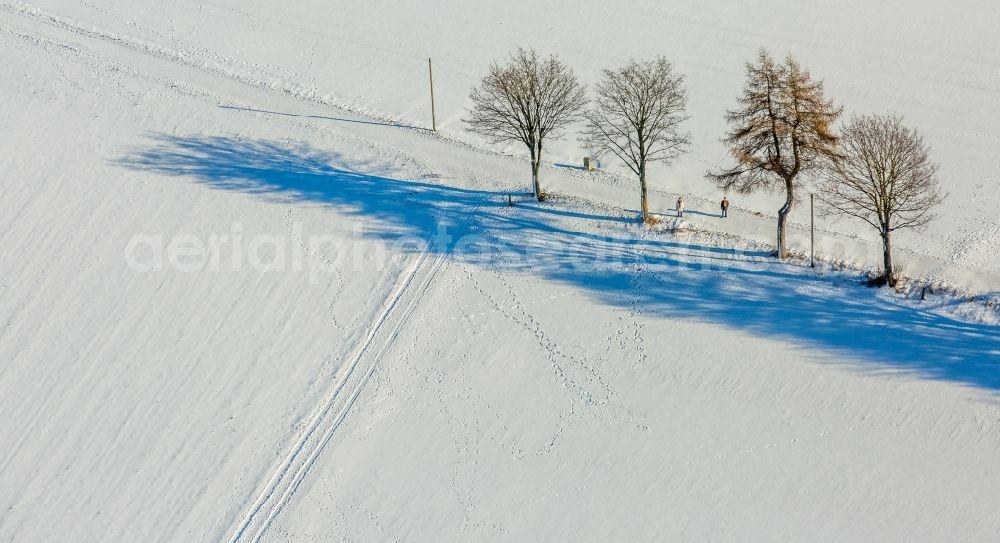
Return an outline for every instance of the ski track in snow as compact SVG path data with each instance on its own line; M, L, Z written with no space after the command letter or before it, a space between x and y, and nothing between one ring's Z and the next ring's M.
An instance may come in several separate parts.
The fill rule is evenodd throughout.
M283 461L275 466L271 478L244 515L229 541L233 543L244 541L255 543L261 540L271 524L291 498L358 399L378 368L381 358L387 352L444 265L450 258L448 253L432 253L429 246L413 259L410 266L401 276L396 288L383 302L382 310L371 326L368 333L356 349L342 379L335 383ZM470 217L476 217L479 205L470 210Z
M383 302L381 311L370 327L368 333L349 358L349 363L341 378L334 383L283 460L271 470L271 476L234 530L230 541L260 541L270 524L289 500L354 404L377 367L379 359L386 351L446 260L446 255L433 255L426 250L413 258L394 291ZM165 52L139 46L120 37L78 27L60 19L6 4L0 4L0 9L88 38L104 40L126 48L171 62L225 77L267 91L276 91L272 87L188 61L181 55L174 56ZM302 241L293 229L290 207L283 218L295 242L301 245ZM323 255L310 251L310 255L329 265L329 260ZM337 276L337 293L343 290L343 277ZM195 91L190 93L219 99L211 93ZM147 75L153 79L160 80L158 76L132 71L137 75ZM178 88L178 82L162 81ZM332 325L339 326L333 314ZM75 52L86 53L71 47Z
M377 368L379 360L389 347L447 259L447 254L434 254L427 250L412 258L409 267L403 272L395 290L383 301L381 311L370 327L368 333L355 349L341 378L333 384L284 458L269 471L271 475L252 503L243 513L229 540L234 543L241 541L259 542L273 521L292 497L337 429L346 417ZM258 81L192 62L183 55L146 47L120 37L77 26L65 20L19 6L0 4L0 10L30 19L82 37L104 41L175 64L220 76L269 92L290 95L297 99L316 102L297 94L280 90ZM68 46L71 51L109 62L135 75L154 80L188 94L221 102L226 100L222 96L157 76L74 47ZM288 208L283 219L295 243L302 245L302 239L294 229L291 217L292 208ZM331 263L324 255L306 250L329 267ZM377 147L385 147L350 134L349 139L356 139ZM338 293L343 290L343 277L335 278ZM336 316L331 313L332 325L339 327ZM57 42L39 35L38 39L61 45ZM407 157L418 164L424 162L414 157Z
M391 344L446 260L446 255L431 255L428 250L413 258L396 289L384 302L382 310L353 354L343 376L333 387L285 458L275 468L271 478L245 514L229 540L232 543L243 541L258 542L273 520L289 500L337 429L343 421L377 368L379 360Z

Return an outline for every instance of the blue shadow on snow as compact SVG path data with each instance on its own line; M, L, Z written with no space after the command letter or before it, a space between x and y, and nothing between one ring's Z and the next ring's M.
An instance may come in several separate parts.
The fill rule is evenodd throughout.
M507 192L470 189L365 173L366 164L353 163L337 153L283 142L200 136L186 137L156 135L151 145L136 149L118 163L133 170L189 178L217 189L253 194L282 201L305 202L328 206L366 221L365 234L391 242L417 238L430 241L432 251L445 252L468 264L503 266L579 287L605 303L620 306L637 302L644 313L714 322L755 334L784 339L872 364L864 368L876 371L898 371L1000 391L1000 327L965 323L879 298L874 290L852 285L833 286L829 280L768 259L763 254L666 240L633 238L613 221L629 220L572 212L547 203L506 207ZM608 236L568 229L555 221L564 216L593 221Z

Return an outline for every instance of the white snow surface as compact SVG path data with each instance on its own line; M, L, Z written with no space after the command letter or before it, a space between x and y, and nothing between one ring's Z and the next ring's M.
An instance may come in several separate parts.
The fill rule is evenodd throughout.
M994 305L1000 282L998 198L1000 75L995 33L1000 11L994 3L882 2L522 2L330 3L3 0L0 7L0 339L0 540L9 541L993 541L1000 528L1000 330ZM899 259L909 275L954 288L897 294L863 288L858 272L828 262L876 265L880 252L869 231L849 221L819 220L819 267L768 257L778 196L735 197L729 220L714 216L721 195L702 175L724 158L722 116L740 90L743 63L761 46L800 57L849 113L892 110L922 131L933 148L949 198L931 229L899 238ZM465 134L461 122L469 88L488 65L520 44L558 53L588 82L630 56L665 54L688 76L693 152L657 173L653 201L664 222L656 229L636 224L636 183L616 166L592 174L560 166L585 154L570 137L554 146L542 182L554 197L540 204L525 196L527 164L517 147L494 148ZM427 131L426 57L433 57L440 132ZM791 238L798 251L808 250L808 209L799 205ZM689 204L683 220L667 211L679 192Z

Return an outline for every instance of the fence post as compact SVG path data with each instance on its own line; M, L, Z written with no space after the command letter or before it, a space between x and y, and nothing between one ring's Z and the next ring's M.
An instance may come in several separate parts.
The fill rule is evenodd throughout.
M810 261L810 266L815 269L815 264L814 257L815 259L814 240L814 194L810 193L810 242L811 246Z

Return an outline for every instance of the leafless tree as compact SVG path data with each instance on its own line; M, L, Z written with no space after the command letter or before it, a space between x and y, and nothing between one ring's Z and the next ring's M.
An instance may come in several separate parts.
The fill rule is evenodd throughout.
M488 73L470 95L473 104L466 122L470 130L494 142L519 141L528 147L531 160L533 193L540 200L544 197L538 180L543 148L546 138L559 136L567 126L580 119L580 113L587 103L585 90L571 69L553 56L542 59L535 50L519 48L506 65L492 64Z
M827 162L821 187L822 200L828 203L834 213L851 216L864 221L878 230L883 243L884 282L892 286L896 285L891 252L891 235L895 230L925 227L934 217L933 210L943 199L936 174L938 166L930 160L928 147L916 130L905 127L899 117L870 115L852 118L842 133L842 155Z
M738 108L727 114L730 130L723 142L731 146L731 152L737 163L734 167L708 175L724 190L746 194L760 190L784 190L786 199L778 214L777 237L778 258L786 257L785 224L794 204L796 188L800 185L800 174L817 169L825 158L836 155L838 139L831 127L843 111L825 98L822 82L813 80L809 73L790 57L781 64L776 63L766 50L761 50L756 63L746 64L747 79Z
M611 152L624 162L639 178L640 186L642 219L646 222L650 221L647 190L647 166L653 162L669 162L681 154L690 142L690 135L680 130L680 124L687 118L684 114L688 100L683 75L674 73L672 64L661 56L648 61L632 61L620 68L603 70L603 77L596 87L597 100L594 106L587 114L587 123L582 139L587 146L599 153Z

